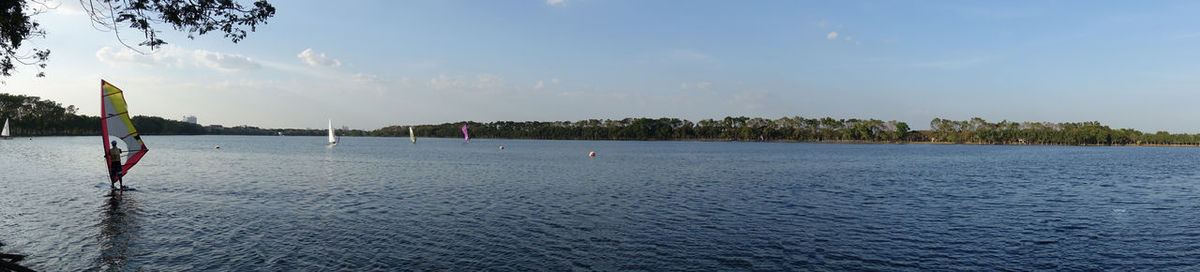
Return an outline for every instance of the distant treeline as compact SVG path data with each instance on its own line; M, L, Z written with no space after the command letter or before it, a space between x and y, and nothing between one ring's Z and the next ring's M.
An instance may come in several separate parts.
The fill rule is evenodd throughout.
M696 122L674 118L628 118L620 120L597 120L542 122L533 121L523 122L504 121L487 123L467 122L472 137L489 138L562 139L599 140L737 140L750 141L765 140L824 141L854 140L859 141L906 141L912 135L907 123L892 121L823 118L819 119L807 119L799 117L787 117L774 120L761 118L737 117L727 117L723 119L707 119ZM464 122L415 126L416 134L422 137L461 137L461 127ZM372 132L372 136L407 136L407 128L400 126L390 126Z
M997 123L991 123L979 118L958 121L936 118L930 122L930 130L912 130L906 122L862 119L804 118L799 116L774 119L740 117L727 117L723 119L707 119L695 122L673 118L628 118L620 120L597 120L546 122L517 122L505 121L485 123L463 122L414 126L418 137L461 137L461 125L468 123L472 137L489 138L616 140L699 140L857 142L921 142L975 144L1101 145L1200 145L1200 134L1172 134L1164 131L1148 134L1132 129L1113 129L1098 122L1063 123L1002 121ZM369 132L370 136L407 136L407 128L402 126L391 126Z
M1163 132L1148 134L1132 129L1112 129L1097 122L1064 123L1003 121L991 123L979 118L959 121L936 118L930 122L930 130L913 130L904 122L863 119L804 118L799 116L774 119L742 117L726 117L722 119L707 119L696 122L674 118L629 118L618 120L557 121L553 122L528 121L524 122L501 121L488 123L462 122L413 126L418 137L461 137L461 126L467 123L472 137L489 138L608 140L676 140L866 142L912 142L1000 144L1103 145L1200 145L1200 134L1174 134ZM100 117L77 114L74 106L64 107L59 103L31 96L0 94L0 119L8 119L14 136L87 135L100 135ZM247 126L205 126L158 117L134 116L132 121L142 135L261 135L322 136L327 134L326 129L270 129ZM390 126L375 130L338 130L338 136L408 137L408 126Z

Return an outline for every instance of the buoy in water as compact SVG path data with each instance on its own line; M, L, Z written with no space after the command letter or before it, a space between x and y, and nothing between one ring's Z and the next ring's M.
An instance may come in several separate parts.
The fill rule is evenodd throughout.
M596 155L597 154L593 151L594 152L591 152L587 155L590 157L595 157Z
M217 146L216 144L215 149L220 149L221 148L218 144Z
M499 146L499 150L504 150L504 146L500 145L502 146Z

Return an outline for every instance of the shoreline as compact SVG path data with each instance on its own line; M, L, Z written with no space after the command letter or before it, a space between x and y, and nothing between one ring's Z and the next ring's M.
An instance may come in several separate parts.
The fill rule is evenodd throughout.
M749 140L725 139L693 139L689 138L679 139L556 139L511 137L513 138L483 137L471 137L475 139L538 140L547 140L556 141L560 140L573 141L658 141L665 142L669 141L690 142L752 142L775 143L810 143L833 144L895 144L899 145L908 144L935 145L984 145L1007 146L1069 146L1102 147L1108 146L1117 147L1200 147L1200 144L1028 144L969 142L958 143L946 142L911 141L876 141L854 140L789 140L785 139ZM142 136L244 136L267 137L325 137L304 135L294 136L256 135L212 134L158 134ZM7 140L18 140L24 138L31 140L35 138L52 137L93 137L98 135L45 135L41 136L13 136ZM338 136L355 138L359 137L368 138L405 138L409 136ZM459 137L417 137L422 138L454 139Z

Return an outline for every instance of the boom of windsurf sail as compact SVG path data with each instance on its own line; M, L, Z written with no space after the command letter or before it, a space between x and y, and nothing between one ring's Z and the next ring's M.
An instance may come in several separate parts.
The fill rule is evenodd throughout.
M461 129L463 129L462 130L464 137L466 143L469 143L470 139L468 132L468 128L467 124L464 124Z
M122 166L121 172L111 178L115 180L120 176L125 175L145 154L148 150L131 121L126 102L122 90L102 79L101 84L102 117L101 125L106 162L109 162L110 138L115 137L126 144L126 151L129 155Z

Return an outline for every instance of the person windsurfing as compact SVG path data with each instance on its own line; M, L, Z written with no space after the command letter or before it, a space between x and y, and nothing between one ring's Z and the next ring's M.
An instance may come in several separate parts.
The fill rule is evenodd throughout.
M122 166L121 161L121 155L122 151L117 145L117 141L112 141L111 143L112 147L109 150L107 156L109 160L110 172L110 177L114 177L110 181L110 187L117 188L115 184L119 181L121 182L121 186L123 187L123 183L122 179L121 170Z

